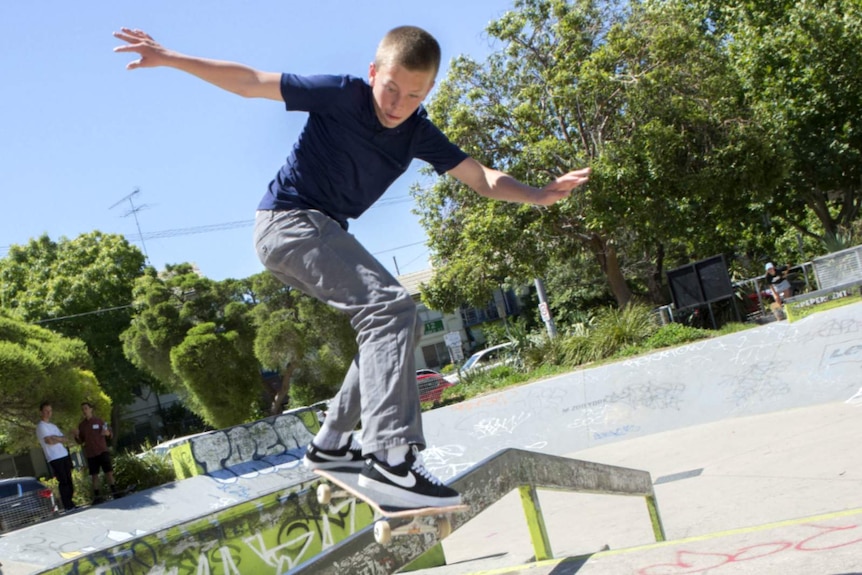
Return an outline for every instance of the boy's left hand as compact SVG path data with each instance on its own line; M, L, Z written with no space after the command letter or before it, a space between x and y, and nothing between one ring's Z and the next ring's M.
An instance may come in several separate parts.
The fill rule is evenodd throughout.
M569 196L574 189L588 182L591 169L588 167L572 171L557 178L542 188L547 195L549 201L542 204L549 205Z

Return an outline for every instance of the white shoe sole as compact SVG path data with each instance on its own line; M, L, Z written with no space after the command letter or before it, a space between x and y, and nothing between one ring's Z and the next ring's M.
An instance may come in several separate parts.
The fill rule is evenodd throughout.
M461 505L461 498L460 494L455 496L447 497L436 497L428 495L419 494L397 486L380 482L360 474L358 481L358 485L363 488L379 494L387 499L387 505L406 508L408 509L426 507L444 507L457 505Z

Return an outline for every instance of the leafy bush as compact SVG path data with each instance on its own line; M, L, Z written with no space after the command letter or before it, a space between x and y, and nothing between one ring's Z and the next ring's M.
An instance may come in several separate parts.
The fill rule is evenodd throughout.
M551 340L544 332L542 335L535 338L522 352L523 365L526 370L532 370L549 365L561 365L565 363L565 353L564 338L558 337Z
M710 337L711 333L707 330L693 327L677 323L671 323L661 327L653 334L645 340L643 347L650 349L654 349L678 345L693 341Z
M573 367L581 365L600 359L596 352L596 348L592 343L588 331L587 333L572 335L568 337L562 342L563 356L563 363L568 366Z
M174 481L176 478L171 458L151 452L147 452L140 456L129 453L124 453L115 457L113 462L115 478L118 488L123 489L135 484L137 490L153 487Z
M629 345L636 345L645 340L657 331L658 327L649 308L642 305L632 304L622 309L611 307L605 308L597 314L595 327L591 330L590 341L594 358L607 358Z

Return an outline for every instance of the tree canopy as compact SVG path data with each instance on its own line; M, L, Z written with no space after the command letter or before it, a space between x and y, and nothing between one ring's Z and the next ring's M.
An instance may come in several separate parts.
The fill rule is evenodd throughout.
M33 445L35 441L34 430L39 418L38 407L42 401L50 401L54 408L54 423L67 432L76 426L81 419L80 402L90 401L100 413L110 413L111 400L102 390L90 369L91 361L84 343L11 317L0 309L0 396L4 397L0 405L0 434L5 451L16 452Z
M447 177L414 190L423 224L430 238L436 275L425 296L432 306L451 310L464 301L476 302L501 282L526 282L556 266L577 265L576 251L590 253L619 305L627 305L634 289L656 303L664 303L663 270L712 255L772 251L776 240L766 235L773 217L806 231L808 209L819 215L825 234L858 218L857 102L862 94L857 59L851 46L858 45L859 3L836 0L820 5L814 2L684 2L680 0L649 0L627 4L589 0L517 0L514 9L489 25L487 32L502 48L483 63L457 58L428 108L432 117L451 139L480 161L537 186L577 166L592 165L591 183L568 199L547 209L496 202L479 197ZM829 150L825 163L819 150ZM839 84L830 92L831 78Z
M859 219L862 202L862 63L858 49L862 41L862 5L856 0L722 0L705 2L714 26L725 43L747 99L755 112L755 118L768 132L770 142L784 155L786 176L776 190L765 199L766 210L805 234L823 239L851 230ZM821 226L814 228L805 220L806 209L815 214Z
M55 332L83 341L92 360L92 369L104 389L117 405L130 404L134 398L133 391L147 380L146 376L129 363L122 352L118 337L128 327L131 316L132 287L136 278L143 273L144 255L121 236L94 231L70 240L62 237L57 243L45 235L22 246L13 245L6 257L0 260L0 306L25 322L37 323Z

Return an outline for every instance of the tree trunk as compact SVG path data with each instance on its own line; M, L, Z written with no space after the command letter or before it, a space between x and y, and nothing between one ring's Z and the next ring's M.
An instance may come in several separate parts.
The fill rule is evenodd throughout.
M610 289L620 309L626 307L632 299L632 293L626 282L625 278L620 269L615 249L610 241L606 241L602 236L594 232L586 236L582 236L582 240L585 242L595 257L607 279Z
M662 305L666 303L665 295L662 286L662 278L664 254L663 244L658 244L657 251L655 258L655 264L653 270L648 275L647 280L651 301L655 305Z

